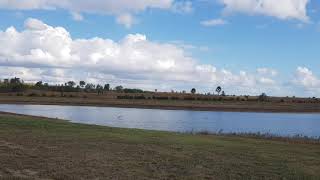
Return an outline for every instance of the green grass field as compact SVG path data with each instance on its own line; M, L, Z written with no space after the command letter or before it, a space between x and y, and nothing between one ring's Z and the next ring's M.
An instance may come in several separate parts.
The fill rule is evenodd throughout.
M114 128L88 125L76 124L60 120L5 114L0 114L0 178L27 179L320 179L320 143L314 143L277 140L267 140L262 138L206 135L192 135L164 132Z

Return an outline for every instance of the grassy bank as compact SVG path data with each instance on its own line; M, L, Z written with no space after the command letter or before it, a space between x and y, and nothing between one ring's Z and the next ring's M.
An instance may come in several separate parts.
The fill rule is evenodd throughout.
M257 138L207 135L192 135L153 131L113 128L69 123L65 121L0 113L0 177L5 178L11 177L22 178L83 179L105 178L122 179L156 179L160 178L181 179L299 179L320 179L320 144L289 141L285 142L280 140L269 140Z

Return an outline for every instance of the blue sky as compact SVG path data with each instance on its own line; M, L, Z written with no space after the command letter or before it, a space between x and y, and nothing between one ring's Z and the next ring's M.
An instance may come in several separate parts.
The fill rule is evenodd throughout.
M125 86L152 89L156 88L166 91L173 89L180 90L197 87L204 92L211 91L215 85L221 85L227 88L229 93L244 94L256 94L264 92L275 95L292 95L307 96L320 95L319 64L320 55L319 51L320 29L320 2L315 0L286 0L282 1L270 0L202 0L187 1L183 0L156 0L151 3L141 0L128 1L98 0L92 1L90 7L81 6L82 1L69 0L62 1L34 0L15 1L9 2L0 0L0 36L1 44L16 44L11 47L12 53L0 52L0 68L7 69L0 74L0 79L12 75L25 75L26 80L32 82L42 79L55 83L71 79L76 80L83 79L101 83L112 82L116 85L122 82ZM58 67L54 60L36 56L37 62L30 60L31 51L37 49L56 58L55 53L62 49L42 48L41 44L32 44L32 48L27 46L23 40L12 40L6 32L11 25L22 36L32 36L21 38L35 41L42 38L34 35L39 23L54 28L61 27L67 31L72 42L70 46L71 52L85 51L84 47L77 45L77 49L73 50L75 42L80 39L88 41L95 37L113 41L118 47L119 52L124 52L130 57L136 52L140 53L142 59L131 59L126 62L127 56L120 55L109 57L104 52L111 47L102 43L101 52L89 51L89 59L75 53L71 55L79 58L75 65L72 59L63 56L63 62L67 62L71 65L67 67ZM77 65L84 64L88 61L100 67L84 68ZM127 50L128 44L133 46L131 41L136 42L137 35L145 36L137 44ZM73 76L61 76L55 73L47 74L55 71L63 72ZM136 35L128 43L125 39L128 35ZM161 68L151 66L156 63L160 63ZM67 2L74 6L70 7L60 2ZM135 68L125 67L125 64L131 64ZM196 77L189 77L189 72L194 73ZM163 74L170 74L170 77L163 78ZM91 58L99 53L98 59ZM71 14L78 14L78 20ZM107 66L113 61L112 68ZM30 30L34 33L22 33ZM42 64L47 64L45 70ZM209 65L209 70L203 67ZM35 71L39 74L29 74ZM22 45L26 46L22 52ZM118 66L120 61L124 65ZM155 50L155 45L160 51Z

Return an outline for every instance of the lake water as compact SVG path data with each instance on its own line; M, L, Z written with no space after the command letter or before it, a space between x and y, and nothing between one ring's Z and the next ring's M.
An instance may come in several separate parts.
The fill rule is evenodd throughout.
M70 120L71 122L109 126L113 127L132 128L184 132L198 132L202 131L217 132L222 131L225 133L267 133L282 136L290 136L299 135L311 137L320 137L320 114L304 114L282 113L257 113L235 112L219 112L199 111L177 110L140 109L130 108L97 107L75 106L38 105L6 105L4 104L0 106L0 111L31 115L42 116Z

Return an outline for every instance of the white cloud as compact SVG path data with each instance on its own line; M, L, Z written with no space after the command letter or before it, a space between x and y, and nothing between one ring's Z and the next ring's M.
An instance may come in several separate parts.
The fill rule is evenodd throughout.
M175 12L180 13L189 13L193 12L192 2L190 1L178 1L174 3L171 9Z
M309 18L307 14L307 6L310 0L218 0L225 6L224 13L231 13L235 12L244 13L251 15L263 15L275 17L282 20L293 19L299 20L304 22L308 22Z
M148 40L146 36L141 34L129 34L118 42L108 39L104 39L97 37L89 39L73 39L68 31L62 27L53 27L42 22L36 19L28 19L25 23L25 29L19 32L14 27L10 27L4 31L0 31L0 56L1 78L8 75L14 75L10 72L22 72L21 77L28 81L42 80L52 82L59 82L71 79L77 80L86 79L95 82L109 82L122 83L129 86L142 85L140 87L155 88L168 90L178 88L203 87L212 88L217 85L222 85L227 88L227 92L234 93L256 94L261 91L266 92L275 87L276 81L271 88L269 83L274 80L270 77L254 73L253 74L239 70L239 73L234 73L225 69L219 70L212 65L200 63L190 55L185 49L170 43L159 43ZM8 67L12 69L8 71L2 71Z
M0 9L27 10L47 10L64 9L70 11L72 16L76 20L82 20L83 18L82 13L96 14L107 15L112 15L117 17L117 22L121 23L128 27L133 24L133 15L146 10L154 8L159 9L179 11L189 11L193 8L191 2L187 1L183 2L171 0L89 0L91 1L85 0L0 0Z
M75 12L71 12L72 18L76 21L81 21L85 18L79 13Z
M212 19L208 20L202 21L199 23L204 26L209 26L207 27L212 26L217 26L224 25L228 24L228 22L222 19Z
M132 15L130 14L121 14L123 15L119 15L116 20L118 24L122 24L123 25L127 28L130 28L134 23L135 25L136 21Z
M278 72L276 70L268 68L258 68L257 71L258 74L263 75L270 76L274 76L278 75Z
M293 83L298 86L303 87L304 89L312 94L320 94L320 79L309 69L305 67L299 67L296 69L295 78L293 79Z

